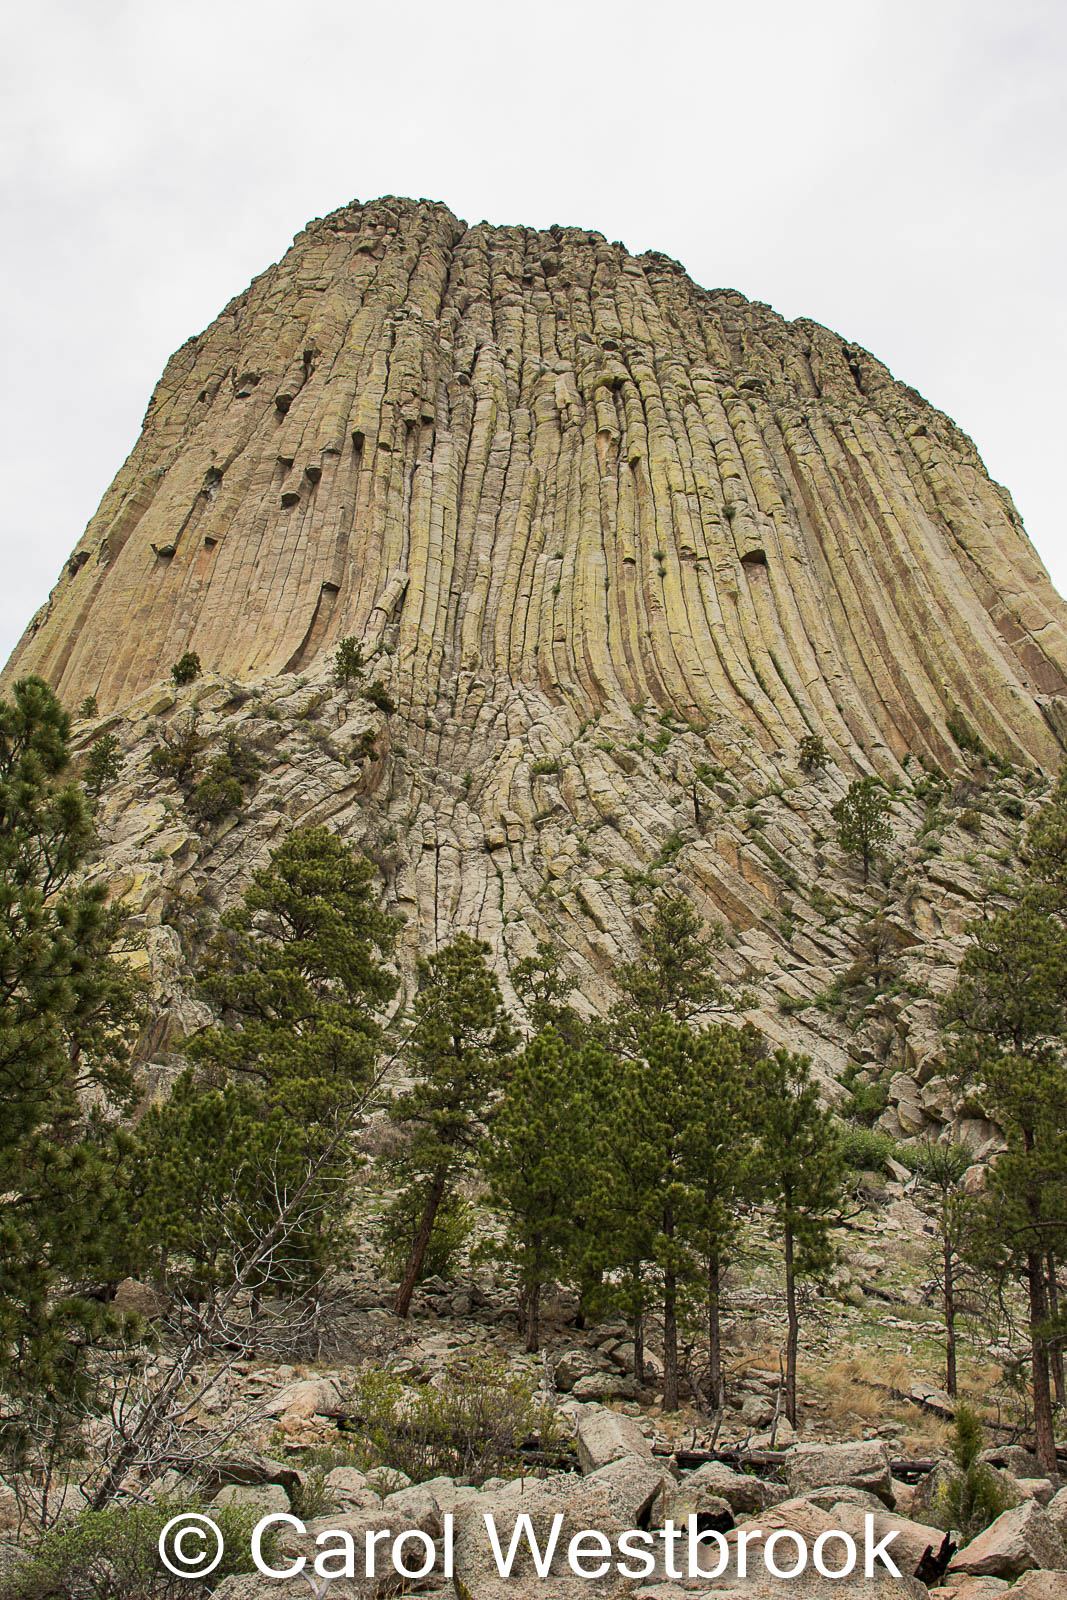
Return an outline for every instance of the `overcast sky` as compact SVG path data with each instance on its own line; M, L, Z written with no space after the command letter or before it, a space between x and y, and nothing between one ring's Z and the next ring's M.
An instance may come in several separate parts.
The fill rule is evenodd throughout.
M1057 586L1067 591L1064 442L1067 341L1064 289L1067 145L1067 7L1062 0L720 0L593 3L583 0L363 3L359 0L92 0L38 0L7 15L0 155L4 240L0 263L3 333L0 660L5 659L135 440L151 389L170 353L285 249L303 223L348 201L392 193L443 200L469 222L579 225L678 258L704 287L732 286L789 317L811 316L866 346L973 436L991 474L1009 486Z

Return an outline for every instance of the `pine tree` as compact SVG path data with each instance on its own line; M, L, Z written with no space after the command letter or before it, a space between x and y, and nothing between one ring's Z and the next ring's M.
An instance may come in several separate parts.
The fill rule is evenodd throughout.
M720 1391L719 1304L721 1277L736 1239L741 1209L756 1189L752 1070L759 1043L752 1029L741 1033L723 1026L699 1032L668 1015L641 1022L633 1036L634 1048L620 1060L602 1063L595 1077L587 1127L590 1198L585 1209L587 1253L603 1279L599 1297L621 1309L633 1323L638 1378L643 1382L643 1320L654 1303L661 1307L664 1331L664 1409L675 1410L679 1403L679 1328L683 1307L698 1294L702 1277L713 1289L708 1321L713 1393Z
M333 667L334 676L337 683L346 688L352 678L361 676L364 665L360 643L354 635L341 639L334 654Z
M666 1015L681 1023L729 1006L730 1002L722 982L715 973L711 953L722 944L722 933L701 919L683 894L664 894L657 899L649 925L638 929L640 953L636 960L620 964L614 974L622 995L614 1013L616 1042L623 1043L642 1019Z
M85 788L94 799L98 799L104 789L115 782L121 769L120 747L118 738L113 733L105 733L95 740L90 750L85 769Z
M298 1217L287 1227L285 1249L272 1259L261 1278L283 1289L306 1283L342 1246L346 1183L359 1163L354 1141L374 1083L384 1036L382 1013L395 992L396 980L384 963L394 946L398 922L377 908L372 897L373 867L323 828L296 829L253 877L240 906L227 913L199 968L200 987L225 1018L184 1041L195 1066L180 1078L169 1102L143 1118L137 1173L141 1200L138 1238L154 1272L195 1301L232 1277L286 1194L295 1191L314 1167L316 1174Z
M953 1144L945 1145L929 1142L923 1152L921 1172L934 1189L934 1203L926 1208L933 1227L945 1333L945 1390L950 1398L956 1398L958 1390L956 1322L959 1308L960 1289L967 1276L966 1258L975 1234L977 1201L963 1186L963 1176L971 1160L964 1147Z
M564 974L560 954L550 942L542 940L538 943L535 953L519 960L508 975L530 1023L536 1031L551 1027L567 1044L576 1045L585 1040L589 1032L589 1027L570 1002L575 987Z
M779 1049L759 1062L756 1078L760 1102L759 1121L764 1191L774 1212L774 1223L783 1243L787 1321L785 1396L787 1418L795 1427L797 1410L797 1359L799 1343L799 1317L796 1288L799 1277L819 1277L831 1268L834 1253L830 1231L838 1213L842 1195L844 1164L830 1113L822 1103L807 1058Z
M382 911L373 900L374 866L322 827L296 829L271 856L269 866L254 873L241 905L227 914L198 971L201 992L225 1014L226 1025L209 1028L187 1040L187 1053L218 1082L227 1074L248 1077L265 1088L284 1085L286 1093L298 1095L305 1114L316 1104L324 1118L337 1118L350 1100L361 1098L372 1076L383 1039L382 1014L396 992L396 977L385 964L395 944L400 920Z
M593 1043L574 1049L550 1026L528 1044L511 1070L503 1096L491 1110L488 1137L482 1164L489 1186L490 1203L502 1216L506 1227L500 1254L518 1269L526 1348L531 1352L539 1349L539 1308L542 1289L550 1279L568 1276L580 1251L582 1208L579 1198L587 1174L590 1122L595 1106L590 1090L599 1077L601 1048Z
M130 1052L141 1023L139 986L114 951L122 940L121 917L106 908L104 887L87 885L79 878L92 837L91 810L81 789L68 779L70 719L42 679L17 681L10 702L0 702L0 1111L0 1409L3 1447L14 1449L23 1441L27 1406L61 1407L87 1397L90 1346L113 1329L100 1293L117 1266L121 1276L120 1228L125 1142L114 1117L131 1102Z
M851 783L845 797L834 805L831 814L838 825L838 843L847 853L859 855L862 861L864 882L868 883L871 864L892 837L888 819L892 805L888 795L878 779L867 777Z
M979 1264L1020 1281L1028 1300L1035 1427L1038 1458L1047 1472L1057 1470L1051 1394L1049 1265L1067 1257L1067 929L1025 897L1021 905L1002 912L980 925L942 1014L951 1040L950 1063L959 1078L981 1097L988 1115L1002 1127L1009 1149L990 1168L974 1254Z
M713 1409L723 1405L721 1326L723 1279L734 1257L745 1211L762 1197L764 1182L758 1148L759 1103L756 1089L758 1066L764 1055L763 1040L750 1024L738 1030L722 1025L702 1036L698 1072L698 1092L689 1134L688 1158L696 1183L703 1187L703 1251L707 1275L709 1396Z
M395 1303L396 1314L405 1318L440 1203L477 1156L483 1136L483 1120L492 1095L504 1086L517 1040L502 1003L498 982L485 961L491 950L485 943L462 934L427 960L419 961L419 987L414 1004L414 1025L405 1059L416 1083L392 1103L391 1114L408 1139L403 1161L413 1181L426 1181L425 1202Z
M186 652L173 664L171 672L172 679L176 686L185 686L195 681L201 674L202 669L198 652Z

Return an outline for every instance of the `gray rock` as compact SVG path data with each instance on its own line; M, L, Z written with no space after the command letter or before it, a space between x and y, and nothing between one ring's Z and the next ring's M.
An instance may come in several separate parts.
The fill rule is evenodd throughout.
M576 1577L567 1566L567 1544L576 1533L592 1529L611 1535L636 1526L650 1513L663 1488L663 1473L648 1460L632 1456L610 1462L581 1479L561 1475L509 1485L507 1490L458 1505L455 1515L455 1569L457 1594L469 1594L479 1600L514 1600L518 1594L544 1594L550 1600L597 1600L603 1596L620 1594L635 1586L612 1571L601 1580ZM522 1540L509 1578L499 1574L487 1536L484 1515L493 1516L502 1548L506 1554L517 1519L525 1514L543 1549L557 1513L563 1516L549 1580L539 1581L526 1542Z
M877 1439L837 1445L796 1444L786 1453L785 1472L791 1494L804 1495L807 1491L830 1485L839 1485L870 1491L892 1509L893 1504L889 1455L884 1442Z
M271 1400L265 1408L265 1416L283 1416L294 1419L326 1414L339 1410L341 1405L340 1393L335 1382L330 1379L305 1379L289 1386Z
M994 1576L1012 1579L1033 1568L1058 1570L1067 1567L1067 1551L1055 1524L1045 1510L1034 1501L1025 1501L1020 1505L1007 1511L956 1555L950 1567L950 1573Z
M613 1461L630 1456L651 1461L652 1448L639 1425L633 1418L604 1408L584 1411L578 1418L576 1439L579 1462L582 1472L587 1475Z
M1067 1595L1067 1569L1057 1571L1042 1571L1032 1570L1024 1574L1010 1590L1010 1594L1013 1600L1064 1600Z
M1061 1537L1067 1540L1067 1487L1058 1491L1047 1506L1048 1515L1054 1524Z
M766 1487L761 1480L751 1475L734 1471L725 1463L707 1462L684 1477L681 1486L693 1493L703 1494L724 1500L736 1516L759 1513L767 1503Z
M252 1485L227 1485L220 1489L213 1502L216 1507L232 1506L254 1510L259 1517L275 1513L288 1513L291 1509L289 1497L283 1487L277 1484L264 1483Z

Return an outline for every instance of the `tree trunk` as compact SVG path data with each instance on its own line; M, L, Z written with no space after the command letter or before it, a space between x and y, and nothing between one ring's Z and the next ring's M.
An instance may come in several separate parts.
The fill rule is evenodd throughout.
M540 1282L536 1282L530 1288L527 1295L525 1308L526 1318L526 1339L525 1348L528 1353L535 1353L539 1347L539 1305L542 1286Z
M635 1378L638 1384L644 1386L646 1379L643 1319L643 1311L638 1311L635 1315L633 1321L633 1333Z
M799 1327L796 1299L794 1238L792 1227L787 1223L784 1230L785 1274L788 1330L787 1335L785 1389L786 1416L790 1424L795 1427L797 1411L796 1402L796 1380Z
M444 1197L447 1178L447 1168L440 1168L434 1175L428 1191L418 1229L394 1306L394 1313L401 1318L407 1317L413 1292L426 1254L437 1212Z
M720 1295L721 1261L716 1251L709 1253L708 1274L708 1334L710 1403L713 1410L720 1410L723 1403L722 1378Z
M1054 1476L1058 1471L1053 1424L1048 1347L1037 1331L1046 1320L1048 1315L1044 1262L1036 1252L1027 1255L1027 1276L1032 1357L1032 1377L1036 1444L1036 1453L1043 1472Z
M1067 1406L1067 1384L1065 1380L1063 1341L1058 1337L1050 1346L1050 1359L1057 1403L1062 1407ZM1057 1278L1057 1264L1054 1252L1049 1251L1047 1255L1047 1290L1049 1315L1052 1320L1057 1320L1059 1309L1059 1298Z
M664 1379L663 1412L676 1412L679 1406L678 1383L677 1304L677 1288L676 1275L673 1270L667 1270L664 1275Z
M953 1249L946 1237L943 1247L943 1301L946 1338L946 1394L953 1399L957 1397L957 1368L955 1318L955 1289Z

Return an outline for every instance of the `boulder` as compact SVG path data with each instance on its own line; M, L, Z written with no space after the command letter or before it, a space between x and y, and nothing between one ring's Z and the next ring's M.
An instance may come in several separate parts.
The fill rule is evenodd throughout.
M1014 1486L1021 1498L1035 1500L1042 1506L1047 1508L1051 1502L1056 1492L1055 1486L1050 1478L1044 1477L1013 1478Z
M560 1392L569 1394L579 1380L592 1374L598 1370L598 1364L587 1350L572 1349L564 1352L556 1362L554 1370L554 1381Z
M879 1541L892 1532L896 1535L888 1551L901 1573L910 1576L915 1576L925 1554L929 1551L935 1558L941 1549L945 1536L945 1530L895 1515L879 1505L878 1510L873 1510L875 1539ZM859 1506L851 1502L839 1502L831 1508L830 1515L835 1526L852 1535L861 1547L865 1526L865 1517L869 1508Z
M1021 1446L989 1447L981 1452L979 1459L1004 1470L1016 1478L1034 1478L1042 1475L1040 1465L1035 1455Z
M695 1494L724 1499L736 1517L759 1513L768 1502L766 1487L761 1480L749 1474L734 1471L725 1463L707 1462L682 1478L681 1487Z
M1045 1571L1032 1570L1022 1575L1010 1591L1010 1596L1015 1600L1064 1600L1067 1595L1067 1568L1059 1571Z
M1062 1538L1067 1540L1067 1487L1058 1491L1049 1503L1047 1507L1048 1514Z
M629 1456L651 1460L652 1447L634 1418L600 1407L583 1412L578 1418L576 1439L579 1462L583 1474L588 1474L613 1461Z
M380 1503L381 1496L371 1488L364 1473L353 1467L336 1467L325 1476L325 1488L335 1506L340 1509L350 1510L364 1508L372 1508Z
M937 1600L996 1600L1001 1595L1009 1593L1009 1586L1005 1580L988 1577L966 1577L950 1581L947 1585L934 1588L929 1594Z
M306 1419L339 1411L341 1404L340 1391L332 1379L305 1379L288 1386L270 1401L264 1409L264 1415L271 1417L278 1416L293 1420Z
M252 1510L260 1517L279 1512L288 1513L292 1509L289 1497L282 1485L268 1483L249 1485L226 1485L220 1490L212 1503L218 1507L233 1506Z
M694 1489L689 1483L674 1484L671 1479L666 1486L657 1508L659 1526L663 1526L669 1517L677 1525L685 1524L690 1515L695 1515L702 1519L700 1525L703 1529L715 1528L724 1533L734 1526L735 1518L732 1509L727 1501L698 1487Z
M862 1560L859 1574L851 1574L847 1580L828 1580L815 1573L810 1565L803 1575L786 1581L774 1578L763 1569L757 1553L761 1546L754 1543L748 1550L749 1579L743 1581L723 1575L721 1582L724 1597L736 1595L741 1600L825 1600L927 1600L927 1588L909 1575L896 1578L887 1572L870 1579L862 1577ZM732 1547L741 1529L758 1527L768 1534L779 1528L795 1532L805 1539L809 1549L821 1533L841 1527L834 1514L823 1510L806 1499L790 1499L764 1511L757 1519L751 1519L726 1537ZM736 1573L736 1558L732 1553L727 1573ZM861 1531L863 1512L853 1507L844 1507L859 1514ZM829 1560L833 1560L833 1547L827 1552ZM646 1600L647 1591L642 1591L642 1600Z
M162 1316L168 1308L168 1302L152 1288L132 1278L125 1278L117 1286L113 1300L114 1309L124 1314L138 1317L144 1320L150 1320Z
M1058 1570L1067 1567L1067 1550L1054 1523L1046 1511L1034 1501L1025 1501L1013 1509L1006 1511L956 1555L950 1567L950 1574L987 1575L1009 1579L1018 1577L1032 1568Z
M609 1462L580 1479L560 1474L544 1480L517 1481L499 1492L459 1503L455 1513L455 1587L458 1595L469 1594L479 1600L515 1600L516 1595L545 1593L552 1600L587 1600L618 1595L635 1586L612 1570L602 1579L579 1578L570 1571L566 1558L568 1541L578 1532L594 1529L610 1536L647 1520L663 1487L663 1473L647 1459L630 1456ZM505 1555L518 1517L527 1515L535 1537L543 1547L557 1513L563 1517L549 1580L539 1581L525 1540L521 1541L509 1578L500 1576L489 1544L484 1515L493 1516Z
M955 1462L942 1459L915 1487L909 1512L920 1521L935 1522L943 1520L944 1507L951 1492L962 1480L963 1472Z
M630 1400L636 1399L640 1391L635 1379L613 1373L595 1371L576 1380L571 1390L571 1395L575 1400L583 1402L593 1402L611 1399Z
M890 1462L886 1446L880 1439L837 1445L795 1445L787 1453L785 1461L785 1476L793 1496L803 1496L807 1491L830 1485L839 1485L871 1491L892 1510L894 1503L892 1497Z

